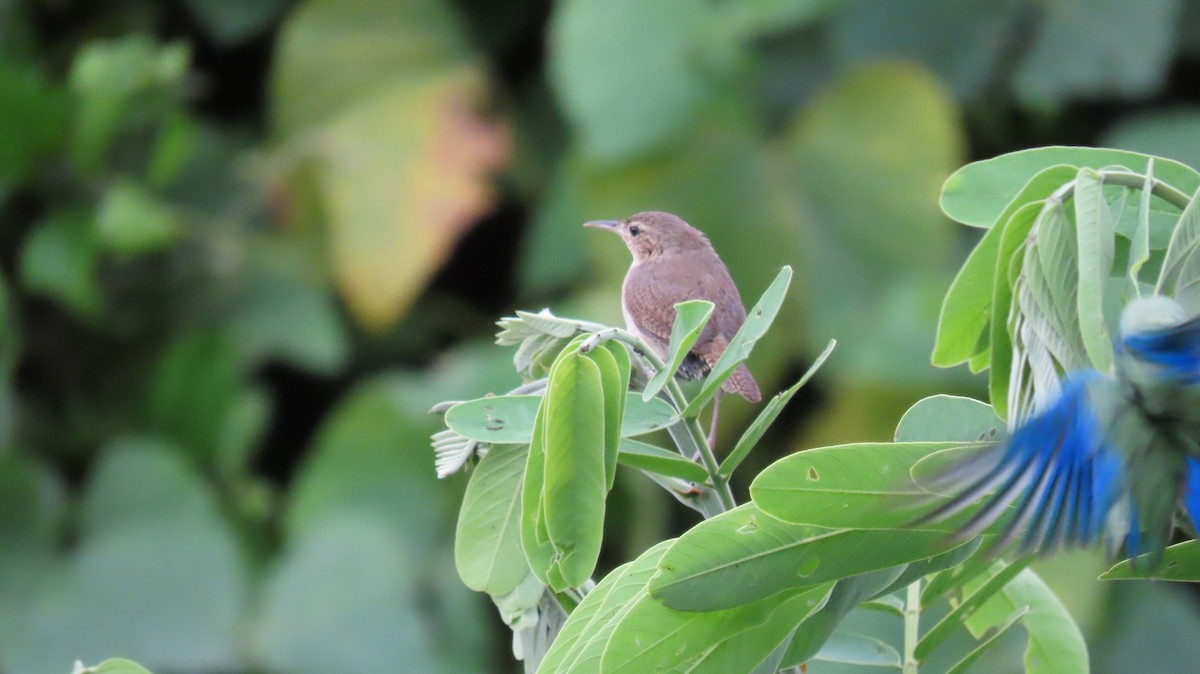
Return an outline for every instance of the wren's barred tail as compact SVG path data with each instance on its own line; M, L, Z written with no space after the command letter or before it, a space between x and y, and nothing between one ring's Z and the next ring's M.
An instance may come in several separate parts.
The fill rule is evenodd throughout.
M739 395L749 402L754 403L761 402L761 392L755 380L746 366L743 364L738 366L732 375L722 386L722 390Z

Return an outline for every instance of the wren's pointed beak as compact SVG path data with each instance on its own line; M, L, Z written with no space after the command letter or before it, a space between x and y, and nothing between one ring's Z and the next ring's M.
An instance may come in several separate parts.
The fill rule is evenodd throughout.
M611 231L617 231L621 225L620 221L614 220L595 220L595 221L584 222L584 226L593 228L610 230Z

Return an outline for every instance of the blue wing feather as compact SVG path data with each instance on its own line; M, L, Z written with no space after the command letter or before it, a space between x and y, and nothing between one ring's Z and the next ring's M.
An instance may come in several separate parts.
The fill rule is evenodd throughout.
M944 520L970 507L983 496L983 502L954 537L961 540L979 533L996 523L1013 507L1012 515L995 547L1002 550L1023 533L1022 550L1043 552L1060 547L1091 544L1102 534L1105 521L1118 496L1121 462L1119 454L1107 443L1103 427L1089 400L1088 387L1105 379L1093 370L1080 370L1064 379L1061 395L1054 404L1019 427L1005 443L992 452L953 468L940 482L960 485L956 496L921 518L919 522Z

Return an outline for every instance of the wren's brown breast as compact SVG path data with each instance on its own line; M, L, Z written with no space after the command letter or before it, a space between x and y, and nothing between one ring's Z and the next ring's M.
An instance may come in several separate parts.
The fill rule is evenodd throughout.
M649 211L636 214L621 221L590 221L587 226L606 229L620 235L633 255L633 262L623 283L622 304L627 325L662 358L666 358L675 312L674 305L687 300L702 299L713 303L714 309L709 321L679 370L679 377L694 379L704 377L724 352L729 342L745 320L746 312L738 291L727 269L704 234L676 216L665 212ZM721 387L724 391L738 394L750 402L760 402L761 394L756 381L743 363Z

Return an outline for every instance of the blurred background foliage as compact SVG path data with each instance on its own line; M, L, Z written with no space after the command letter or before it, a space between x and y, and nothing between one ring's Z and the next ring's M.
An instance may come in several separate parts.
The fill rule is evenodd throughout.
M121 654L161 672L511 671L508 634L486 599L463 588L451 565L453 521L464 480L436 481L427 437L440 426L426 411L436 401L504 391L518 383L508 350L490 346L494 320L518 307L619 324L619 286L629 254L607 237L588 236L579 223L653 208L677 212L709 234L747 297L757 297L783 263L798 269L793 298L749 364L768 391L795 377L830 336L841 344L827 368L772 432L745 475L781 455L816 444L888 438L901 411L929 392L984 394L984 379L928 365L939 301L976 235L950 226L935 203L943 178L966 160L1042 144L1113 145L1200 164L1200 2L1193 0L337 0L0 0L0 673L43 674ZM1042 567L1089 635L1095 672L1170 671L1199 658L1200 605L1191 590L1160 584L1099 584L1097 557L1072 554ZM608 568L693 523L651 485L619 479L603 567ZM729 443L753 408L731 398L722 417Z

